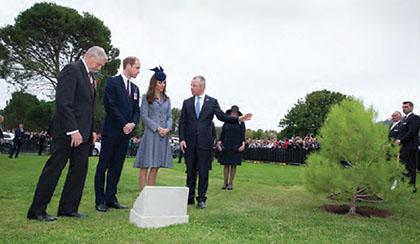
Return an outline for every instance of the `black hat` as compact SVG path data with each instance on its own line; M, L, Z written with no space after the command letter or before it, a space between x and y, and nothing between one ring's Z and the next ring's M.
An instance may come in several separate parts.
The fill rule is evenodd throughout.
M240 115L238 116L242 116L242 114L239 110L239 107L236 105L234 105L231 107L232 108L228 110L227 109L226 114L230 115L232 112L236 112Z
M162 67L160 67L162 66L156 67L150 70L155 72L155 74L154 75L157 80L162 81L166 80L166 74L162 71L164 71Z

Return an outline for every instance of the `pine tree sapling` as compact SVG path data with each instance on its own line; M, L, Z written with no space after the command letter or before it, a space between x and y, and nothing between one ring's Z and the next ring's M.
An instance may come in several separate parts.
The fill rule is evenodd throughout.
M396 199L409 188L400 180L404 169L397 159L398 147L391 144L388 139L386 126L375 122L376 114L372 107L366 109L361 101L353 99L347 99L332 107L322 128L319 135L320 150L308 156L308 168L305 173L305 187L311 192L328 194L337 200L350 201L350 209L349 214L355 214L358 200L375 199L386 200ZM391 187L397 179L399 183L397 186ZM368 196L376 196L373 199Z

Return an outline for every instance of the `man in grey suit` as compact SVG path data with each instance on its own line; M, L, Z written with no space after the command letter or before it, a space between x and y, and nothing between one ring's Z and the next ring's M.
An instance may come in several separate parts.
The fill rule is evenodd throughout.
M44 167L39 179L35 192L32 204L27 215L28 218L40 221L52 221L57 219L45 213L62 171L66 165L68 160L70 160L70 165L59 204L58 212L58 216L62 216L78 218L84 217L78 211L79 204L81 199L88 167L88 159L90 144L96 140L96 134L93 129L94 121L95 93L96 85L93 73L98 71L103 67L107 60L107 56L103 48L95 46L87 50L83 58L77 62L66 65L60 73L56 90L56 108L50 129L50 133L52 137L51 151L51 155Z
M221 121L231 123L241 123L251 119L252 114L248 113L238 118L226 115L221 109L216 99L204 94L206 82L204 76L195 76L191 82L191 91L193 96L188 99L184 100L179 121L180 150L184 153L187 166L187 185L189 188L189 193L188 204L194 204L195 190L196 186L197 172L199 178L197 202L197 207L202 209L206 207L206 194L208 186L208 175L211 168L212 154L212 148L214 144L214 139L212 127L212 122L215 115Z

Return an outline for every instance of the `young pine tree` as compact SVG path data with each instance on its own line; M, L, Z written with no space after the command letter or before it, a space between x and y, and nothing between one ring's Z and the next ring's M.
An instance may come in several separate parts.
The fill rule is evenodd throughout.
M397 198L407 190L407 185L400 181L404 168L397 159L398 147L389 142L385 125L375 122L376 114L372 107L365 109L363 103L355 99L348 99L332 107L322 128L319 135L320 151L310 155L308 159L308 168L305 174L305 185L308 190L315 193L326 193L338 200L350 201L350 207L349 214L353 216L356 212L356 205L359 200L374 199L388 200ZM399 182L396 186L392 186L393 182Z

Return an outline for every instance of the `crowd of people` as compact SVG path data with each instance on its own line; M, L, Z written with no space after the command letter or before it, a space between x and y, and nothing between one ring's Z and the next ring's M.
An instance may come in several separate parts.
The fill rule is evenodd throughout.
M247 138L246 142L247 148L259 148L280 149L286 150L293 149L315 150L319 149L319 144L317 138L312 135L306 135L305 137L295 136L291 138L286 138L282 140L272 139L253 139Z

